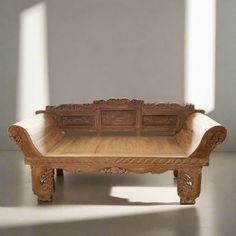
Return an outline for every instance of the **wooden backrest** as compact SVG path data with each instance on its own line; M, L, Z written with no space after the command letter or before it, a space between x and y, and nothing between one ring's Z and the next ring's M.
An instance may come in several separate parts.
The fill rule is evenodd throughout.
M48 113L56 119L58 125L62 130L66 131L70 130L87 131L95 132L99 135L104 132L123 131L134 131L137 135L141 135L144 131L171 132L178 132L182 127L184 121L189 114L196 112L204 112L201 110L195 110L193 105L182 106L174 103L146 103L142 100L114 99L110 99L108 100L103 100L95 101L91 104L66 104L58 106L47 106L45 111L37 111L36 114L41 113Z

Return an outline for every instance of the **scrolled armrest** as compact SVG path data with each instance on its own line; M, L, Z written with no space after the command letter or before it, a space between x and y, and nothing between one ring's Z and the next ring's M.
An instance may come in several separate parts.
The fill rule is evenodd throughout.
M192 113L186 120L180 132L176 136L177 141L180 145L186 154L190 157L197 157L209 156L210 152L217 146L224 141L227 133L226 129L221 125L209 117L201 113Z
M226 136L226 130L223 126L222 128L224 129L219 130L214 132L212 136L209 139L208 137L208 142L207 142L209 146L213 149L224 141Z
M63 136L55 121L50 115L46 114L38 114L33 117L29 119L24 120L12 125L8 129L10 139L20 147L26 157L34 157L36 156L41 157L45 155Z

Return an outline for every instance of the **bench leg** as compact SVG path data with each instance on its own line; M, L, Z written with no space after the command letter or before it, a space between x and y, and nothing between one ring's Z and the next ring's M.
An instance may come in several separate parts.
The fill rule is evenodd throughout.
M55 189L54 174L54 170L50 168L46 167L36 166L31 166L32 180L32 189L34 193L34 194L38 196L38 200L43 201L51 201L52 199L53 193Z
M174 177L177 178L178 176L178 170L174 170L173 173Z
M178 194L180 197L180 204L195 204L195 199L200 195L201 185L201 168L199 167L200 168L182 169L178 170L177 184L177 188Z
M56 169L57 176L63 176L63 169Z

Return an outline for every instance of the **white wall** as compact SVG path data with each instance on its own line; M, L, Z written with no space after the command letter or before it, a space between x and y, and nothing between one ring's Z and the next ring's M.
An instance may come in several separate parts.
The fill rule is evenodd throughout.
M236 32L235 28L236 24L236 0L229 0L225 1L219 0L217 1L216 24L216 69L215 92L215 110L209 114L213 118L226 126L228 133L226 142L222 146L219 150L225 150L236 151L236 104L235 106L236 98Z
M149 101L174 101L182 103L184 99L184 56L185 0L145 0L49 0L45 2L47 6L48 38L48 57L50 104L87 102L97 99L113 97L122 97L139 98ZM41 1L26 0L0 0L0 112L0 149L7 149L16 148L9 142L6 132L7 126L16 121L16 116L19 45L19 17L22 11ZM232 9L236 6L236 1L220 1L217 13L217 40L216 99L216 107L214 112L210 114L230 130L235 130L236 126L231 118L235 115L234 100L235 96L233 92L232 83L235 83L234 72L235 51L231 50L235 37L234 28L236 21L235 14ZM229 132L229 138L222 148L228 150L236 150L234 143L236 132ZM227 33L223 32L227 24Z
M24 9L32 4L36 3L38 1L5 0L1 0L0 3L0 112L0 149L11 149L16 147L9 140L7 133L7 127L12 123L16 121L16 117L17 91L18 83L17 79L18 77L19 37L19 24L20 14Z
M52 0L48 2L49 56L50 93L52 103L57 104L65 102L91 101L98 98L120 97L143 98L147 100L161 101L172 100L182 101L184 64L184 0L175 1L157 0L150 0L146 1L140 0L84 0L76 1Z

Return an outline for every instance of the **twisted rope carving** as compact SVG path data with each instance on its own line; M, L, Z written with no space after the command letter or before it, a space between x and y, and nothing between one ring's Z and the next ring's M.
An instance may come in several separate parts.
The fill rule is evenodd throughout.
M172 159L164 158L160 159L148 158L124 158L112 159L112 158L108 161L100 160L100 158L97 159L89 158L84 159L80 158L71 158L69 157L65 159L66 158L59 158L61 157L54 158L46 157L48 158L37 159L33 159L27 158L28 163L31 164L50 164L48 163L55 164L76 164L94 166L105 163L114 166L121 164L134 165L185 165L183 164L190 165L200 165L200 166L208 164L208 159L206 158L189 158L183 159L185 158L176 159L170 158Z
M174 159L162 158L158 159L148 158L120 158L115 161L116 164L148 164L146 165L153 164L161 164L165 165L172 164L176 165L189 164L205 164L207 160L204 158L196 158L178 159Z

